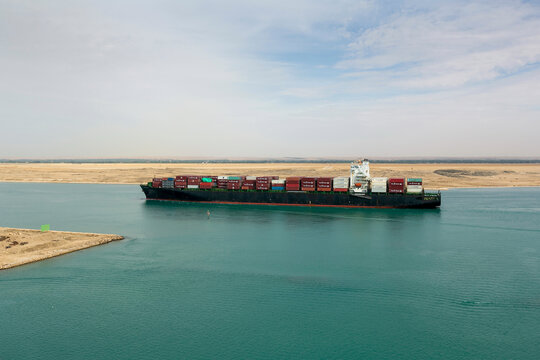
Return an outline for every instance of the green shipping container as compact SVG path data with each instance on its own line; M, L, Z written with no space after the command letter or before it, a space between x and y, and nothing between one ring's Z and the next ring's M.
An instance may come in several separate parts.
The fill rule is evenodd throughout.
M407 178L407 182L420 182L420 183L422 182L422 178Z
M147 185L148 187L152 187L153 185L153 183L152 182L148 182Z
M202 182L207 182L208 183L212 182L212 178L202 178Z
M241 180L241 177L235 176L229 176L228 179L231 180Z

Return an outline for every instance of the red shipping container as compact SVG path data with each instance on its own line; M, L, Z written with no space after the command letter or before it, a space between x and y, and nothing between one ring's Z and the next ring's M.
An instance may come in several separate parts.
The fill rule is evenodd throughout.
M298 183L300 182L302 178L300 177L287 177L286 180L287 183Z
M188 176L188 185L199 185L201 177L199 176Z
M227 185L227 189L232 190L237 190L242 188L242 182L239 180L229 180L229 181Z
M346 192L350 189L346 188L334 188L334 191L337 192Z
M210 189L214 187L215 185L214 183L210 182L202 182L199 184L199 188L202 189Z
M388 180L388 185L403 186L405 183L405 179L403 178L391 178L389 179Z
M187 186L187 181L183 180L175 180L174 185L175 188L186 188Z
M306 187L302 186L302 191L315 191L315 187Z
M329 187L317 187L317 191L321 191L326 192L331 191L331 188Z
M162 186L162 181L160 180L154 180L152 183L152 187L154 188L158 188Z
M402 189L390 189L389 187L388 192L391 193L404 193L404 190Z

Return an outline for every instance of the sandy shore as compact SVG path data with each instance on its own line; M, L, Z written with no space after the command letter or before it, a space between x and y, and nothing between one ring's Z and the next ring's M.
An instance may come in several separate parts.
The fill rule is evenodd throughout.
M124 239L122 236L109 234L79 233L75 232L53 231L43 232L36 230L9 228L0 227L0 270L6 269L42 260L54 257L79 250L108 243L112 241Z
M149 163L135 164L131 163L101 164L83 164L61 163L46 164L26 163L0 163L0 182L38 182L83 183L134 184L146 183L153 177L165 177L185 174L202 175L275 175L282 177L294 175L303 176L339 176L348 175L350 163L272 163L178 164ZM391 177L422 177L426 188L494 187L521 186L540 186L540 164L465 164L461 163L451 164L383 164L371 163L372 176Z

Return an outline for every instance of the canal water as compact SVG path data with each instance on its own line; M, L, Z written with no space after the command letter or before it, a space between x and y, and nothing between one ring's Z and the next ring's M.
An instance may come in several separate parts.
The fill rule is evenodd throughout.
M126 236L124 240L0 272L0 359L360 359L538 359L540 352L540 188L451 190L443 193L443 206L436 210L339 209L146 202L138 186L114 185L0 183L0 226L31 228L50 223L52 230L112 233Z

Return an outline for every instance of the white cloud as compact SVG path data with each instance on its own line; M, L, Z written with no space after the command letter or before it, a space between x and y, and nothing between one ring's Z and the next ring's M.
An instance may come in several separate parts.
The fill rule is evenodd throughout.
M454 3L434 7L422 11L407 9L396 14L382 24L362 32L349 46L350 53L349 58L339 63L337 67L352 71L355 76L361 77L370 71L387 80L388 84L404 88L450 88L495 78L516 72L531 64L540 63L540 8L531 5L513 1L507 2L489 2L476 2Z
M537 7L515 3L472 4L464 9L447 5L420 11L407 10L385 17L392 9L368 2L345 1L191 2L110 2L92 1L49 3L34 1L0 1L0 120L7 137L0 144L0 157L233 156L356 156L362 153L372 155L478 155L479 145L484 155L499 154L504 140L514 155L540 154L537 143L522 141L539 130L538 88L533 80L540 82L538 71L518 74L538 59ZM438 133L417 142L415 136L404 136L404 123L415 123L417 131Z

